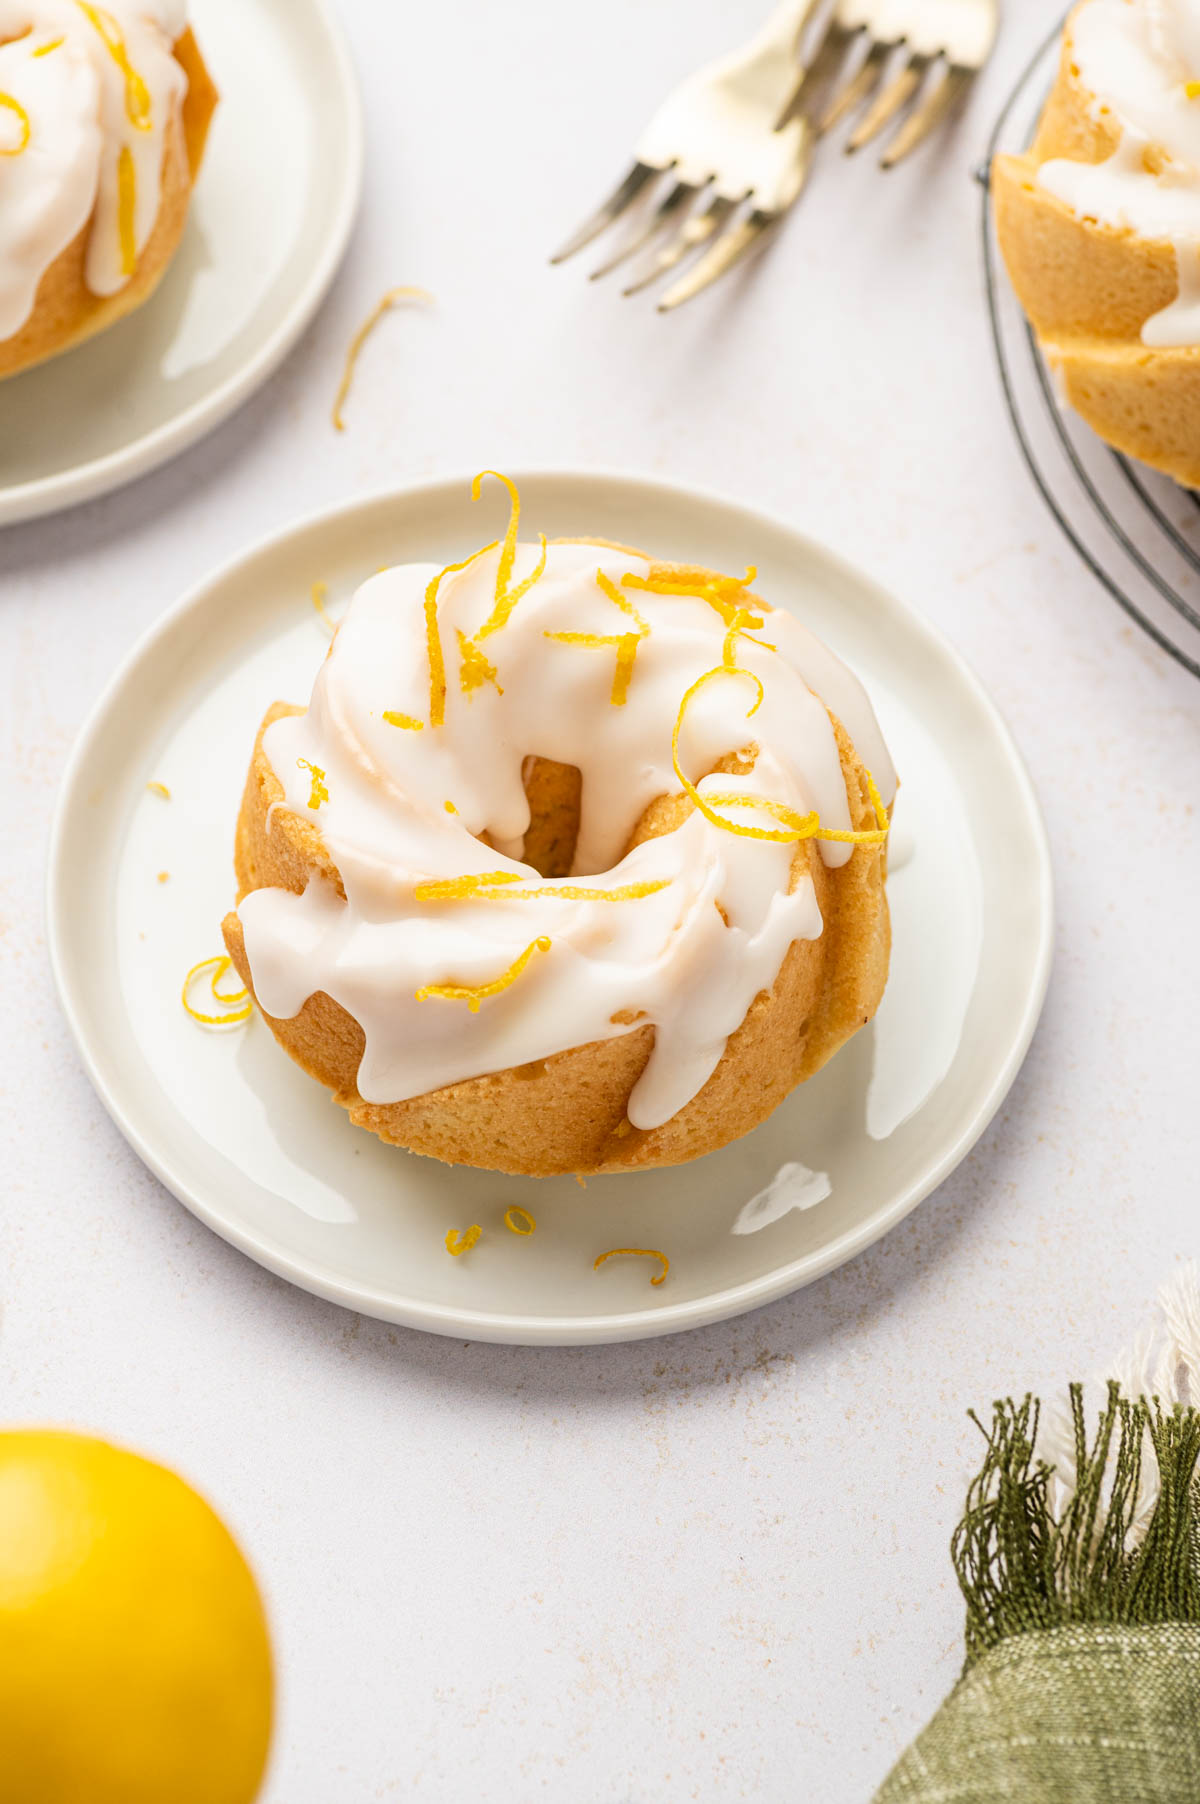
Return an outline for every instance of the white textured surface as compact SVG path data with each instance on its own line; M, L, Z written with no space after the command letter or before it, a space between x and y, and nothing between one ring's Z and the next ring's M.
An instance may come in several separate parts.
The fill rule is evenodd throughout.
M204 446L130 491L0 538L5 809L0 819L3 1201L0 1211L0 1415L86 1424L170 1460L200 1482L238 1528L268 1587L282 1667L282 1719L267 1804L358 1804L367 1799L630 1801L731 1798L859 1804L954 1678L962 1616L945 1548L975 1446L965 1407L1089 1368L1129 1337L1163 1272L1195 1247L1197 1033L1194 904L1200 885L1198 688L1140 638L1076 563L1028 483L1003 418L980 306L976 192L968 177L1003 93L1043 25L1033 0L1010 0L998 52L955 139L889 178L829 159L788 230L754 272L668 321L542 256L613 178L646 112L683 63L725 48L747 23L741 0L616 0L603 14L544 1L422 9L343 0L367 90L371 134L367 211L347 269L320 321L270 388ZM143 625L198 572L307 509L387 480L466 464L626 463L725 490L792 518L928 611L985 673L1028 755L1057 850L1059 958L1043 1025L1005 1110L960 1172L889 1239L828 1280L757 1315L673 1341L577 1352L463 1346L359 1321L286 1288L208 1235L138 1167L81 1078L50 990L41 931L40 864L54 786L72 735L103 679ZM389 320L368 352L341 440L326 419L348 334L388 283L428 284L438 307Z

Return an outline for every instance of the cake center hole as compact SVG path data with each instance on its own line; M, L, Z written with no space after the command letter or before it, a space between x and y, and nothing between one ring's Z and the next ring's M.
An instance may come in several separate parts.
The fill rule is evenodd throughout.
M532 755L524 761L523 779L531 817L524 843L523 858L545 878L566 877L571 873L579 831L582 782L580 768Z

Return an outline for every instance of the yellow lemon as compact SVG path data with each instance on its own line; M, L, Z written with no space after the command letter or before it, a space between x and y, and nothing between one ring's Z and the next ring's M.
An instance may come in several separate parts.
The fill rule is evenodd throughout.
M207 1504L178 1477L161 1466L95 1439L59 1431L0 1432L0 1804L250 1804L260 1786L270 1738L272 1699L271 1653L262 1605L253 1577L229 1533Z

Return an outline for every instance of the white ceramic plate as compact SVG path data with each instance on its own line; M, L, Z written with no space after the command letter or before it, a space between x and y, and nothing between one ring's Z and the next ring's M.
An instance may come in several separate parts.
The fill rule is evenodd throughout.
M191 0L191 21L221 95L183 241L157 292L143 308L94 341L0 385L0 524L26 519L97 496L158 466L219 424L269 377L309 323L341 261L358 205L362 180L363 136L360 98L345 43L325 0Z
M62 1000L89 1071L112 1116L141 1157L197 1216L263 1264L316 1293L370 1314L447 1334L521 1343L613 1341L683 1329L744 1311L806 1283L855 1254L899 1220L960 1162L1003 1099L1032 1035L1047 983L1052 931L1051 877L1043 824L1020 758L993 707L955 653L910 610L786 526L714 497L615 474L520 474L527 530L598 535L731 571L756 562L762 594L798 612L865 677L903 777L892 847L893 966L878 1019L754 1133L728 1149L676 1170L591 1179L522 1180L442 1165L383 1145L355 1127L279 1049L261 1020L218 1034L196 1026L179 1005L180 980L193 963L220 950L218 923L232 900L232 828L256 725L272 699L305 700L328 639L308 599L313 580L328 582L334 611L382 563L459 558L502 528L500 500L471 507L468 479L430 483L343 507L272 540L205 582L154 627L114 678L73 751L53 829L49 882L49 942ZM593 1272L594 1256L619 1245L662 1248L672 1260L666 1284L651 1289L652 1263L617 1259ZM444 1234L478 1222L485 1233L469 1256L449 1258ZM534 1214L537 1233L518 1239L501 1220L512 1203ZM151 780L168 785L170 802L147 790Z

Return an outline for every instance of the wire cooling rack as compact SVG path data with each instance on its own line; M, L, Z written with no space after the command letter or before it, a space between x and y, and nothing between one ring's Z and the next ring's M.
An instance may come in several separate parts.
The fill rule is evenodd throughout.
M1005 398L1021 451L1038 489L1077 553L1108 592L1160 647L1194 675L1200 678L1200 496L1109 449L1070 409L1059 404L1055 384L1008 281L998 250L987 173L993 154L1027 149L1056 69L1061 23L1040 47L1022 75L995 127L980 178L983 188L982 240L986 289L992 333Z

